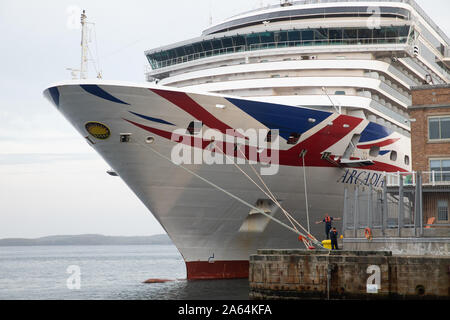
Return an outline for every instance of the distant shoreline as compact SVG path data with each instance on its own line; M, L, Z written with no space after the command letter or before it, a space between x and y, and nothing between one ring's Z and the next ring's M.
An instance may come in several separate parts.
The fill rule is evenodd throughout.
M92 234L85 235L50 236L32 239L22 238L12 238L0 239L0 247L19 246L71 246L75 245L80 246L107 245L173 245L173 243L166 234L147 236L108 236Z

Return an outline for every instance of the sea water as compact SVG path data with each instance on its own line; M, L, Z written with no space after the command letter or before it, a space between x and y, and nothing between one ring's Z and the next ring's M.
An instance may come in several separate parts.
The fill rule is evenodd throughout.
M248 299L248 280L244 279L234 280L207 280L187 281L184 261L174 245L128 245L126 246L44 246L0 247L0 300L7 300L67 300L143 300L243 300ZM173 281L162 283L145 284L144 281L151 278L166 279Z

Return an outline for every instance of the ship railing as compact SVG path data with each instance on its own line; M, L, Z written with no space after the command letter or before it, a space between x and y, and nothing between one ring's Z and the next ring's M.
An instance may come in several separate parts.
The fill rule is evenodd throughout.
M390 38L377 38L335 39L311 40L288 41L282 42L261 43L255 44L250 44L250 51L257 50L261 50L277 48L293 47L302 46L319 46L324 45L328 46L339 45L369 45L392 44L403 44L407 42L407 37L394 37Z
M450 44L450 40L447 36L442 30L429 16L417 3L415 0L371 0L372 4L371 5L372 7L376 7L376 2L387 2L400 3L404 3L409 5L421 15L438 33L442 37L446 40L446 42ZM348 2L367 2L367 0L299 0L291 2L295 5L299 5L318 4L337 3ZM280 5L273 5L265 8L266 9L275 8ZM257 10L252 10L246 13L254 12L261 9L255 9ZM242 15L243 13L239 14Z
M158 61L152 60L150 63L153 69L158 69L167 67L200 59L222 55L250 51L285 48L292 47L317 46L355 45L373 45L396 44L406 44L408 37L386 37L384 38L366 38L344 39L303 40L285 41L265 43L258 43L247 45L241 45L199 52L165 60Z

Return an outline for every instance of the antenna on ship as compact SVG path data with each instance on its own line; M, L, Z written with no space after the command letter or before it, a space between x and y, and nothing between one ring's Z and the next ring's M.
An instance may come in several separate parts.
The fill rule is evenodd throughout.
M213 24L212 9L212 0L210 0L209 5L209 25L212 25Z
M89 24L90 25L94 26L95 40L97 46L97 42L95 28L95 24L87 21L87 16L85 10L83 10L81 16L81 58L80 69L67 68L66 70L71 71L72 79L77 79L75 78L84 79L88 79L88 65L90 60L88 55L92 55L89 46L90 38L90 32L93 31L89 28ZM99 66L98 49L96 47L96 51L97 59L91 59L94 65L95 71L96 69L97 78L102 79L102 73Z
M81 27L82 25L81 34L81 58L80 75L80 79L85 79L87 78L88 66L88 58L87 27L87 16L85 12L85 10L84 9L81 15Z

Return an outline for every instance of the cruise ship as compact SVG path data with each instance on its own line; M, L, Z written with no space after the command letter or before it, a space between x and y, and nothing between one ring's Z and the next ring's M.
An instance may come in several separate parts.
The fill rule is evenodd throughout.
M49 87L44 94L112 168L110 174L121 178L147 207L170 236L185 260L188 279L240 278L248 276L248 256L262 248L294 248L303 246L314 247L325 237L324 225L314 223L321 221L326 213L336 218L342 217L344 192L352 192L357 188L383 188L385 172L411 172L410 120L406 109L411 105L410 87L423 84L445 84L449 82L449 39L413 0L369 1L310 0L305 1L286 1L240 14L210 26L197 38L145 51L150 66L144 83L84 79L59 82ZM260 133L257 141L248 137L253 131ZM187 150L193 151L180 161L173 156L187 155ZM268 168L277 168L268 174Z

